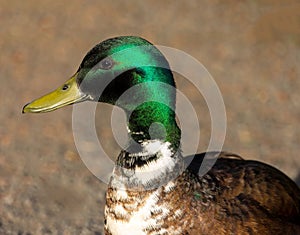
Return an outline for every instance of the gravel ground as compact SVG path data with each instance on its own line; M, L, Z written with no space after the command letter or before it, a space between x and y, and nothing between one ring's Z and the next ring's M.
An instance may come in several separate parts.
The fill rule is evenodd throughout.
M103 234L103 210L106 185L90 173L81 160L74 143L72 131L72 106L48 114L32 115L22 115L21 110L24 104L52 90L60 85L74 73L86 52L97 43L109 37L120 35L140 35L156 44L170 46L184 51L196 58L207 68L219 86L225 103L227 115L227 130L224 150L241 154L244 158L261 160L277 167L299 183L300 163L299 155L300 125L300 68L299 63L300 47L300 3L294 0L281 1L277 0L245 1L126 1L98 1L94 0L80 1L32 1L0 0L0 18L1 76L0 96L1 102L0 123L0 234ZM205 151L210 137L210 118L207 107L200 93L184 77L176 76L178 87L188 98L197 112L201 129L201 137L198 151ZM100 104L97 109L96 123L100 142L110 156L117 156L119 149L113 138L110 125L111 106Z

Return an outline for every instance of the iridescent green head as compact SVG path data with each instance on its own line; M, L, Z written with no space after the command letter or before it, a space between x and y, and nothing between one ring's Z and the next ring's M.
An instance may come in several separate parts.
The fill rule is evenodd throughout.
M168 62L159 50L149 42L139 37L117 37L105 41L95 46L92 50L87 53L78 70L77 81L82 92L90 95L91 99L118 105L126 111L132 112L136 107L136 102L141 99L146 100L154 99L159 95L163 95L158 93L160 87L159 84L153 82L160 82L175 86L172 74L170 70ZM166 102L169 106L174 107L175 95L171 88L167 93L169 97L164 97L162 101ZM127 91L134 94L128 95L129 100L118 100L122 94ZM128 90L136 85L147 82L147 86L140 86L133 91Z
M166 130L166 137L176 134L176 139L181 134L176 124L175 117L175 85L172 73L166 59L163 55L156 47L146 40L139 37L129 36L123 36L109 39L100 43L90 50L84 58L74 76L56 90L24 106L23 112L46 112L54 110L69 104L90 100L108 103L119 106L125 111L128 116L128 127L133 133L144 132L144 139L151 138L148 130L152 123L161 123Z

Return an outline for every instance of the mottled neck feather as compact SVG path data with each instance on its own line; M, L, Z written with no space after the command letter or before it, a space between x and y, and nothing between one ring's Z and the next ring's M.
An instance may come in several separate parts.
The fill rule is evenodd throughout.
M167 184L181 175L185 168L184 162L180 151L174 151L168 142L163 142L159 140L148 140L150 141L145 141L139 145L141 149L129 149L121 151L114 169L110 184L110 187L120 190L150 190L156 189L163 185Z

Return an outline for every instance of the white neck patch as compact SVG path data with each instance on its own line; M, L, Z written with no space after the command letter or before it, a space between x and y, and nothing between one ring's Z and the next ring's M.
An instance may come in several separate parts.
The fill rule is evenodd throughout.
M129 156L136 157L151 156L156 155L157 159L149 161L149 163L142 166L134 169L129 169L116 166L113 172L111 181L110 186L114 188L129 189L133 184L138 186L142 186L143 189L152 189L157 188L162 185L167 183L171 180L167 176L175 170L176 165L180 164L180 153L175 153L171 146L170 142L163 142L160 140L151 140L141 143L142 151L137 153L130 153ZM154 180L157 185L153 185ZM178 172L178 176L182 172Z

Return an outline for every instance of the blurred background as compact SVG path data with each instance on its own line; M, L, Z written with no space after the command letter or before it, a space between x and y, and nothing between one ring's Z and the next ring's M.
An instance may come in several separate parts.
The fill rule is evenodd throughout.
M72 133L72 106L51 113L35 115L22 115L21 111L24 104L54 89L74 74L86 52L99 42L110 37L121 35L136 35L144 37L155 44L178 48L193 56L205 66L218 84L224 99L227 115L227 130L224 150L237 153L248 159L256 159L270 164L282 170L299 184L300 162L299 156L300 124L300 57L300 5L298 0L222 1L218 0L208 1L106 1L91 0L79 1L33 1L0 0L0 46L1 50L0 63L0 98L1 104L0 123L0 234L103 234L103 213L106 185L91 174L80 159L75 146ZM198 151L205 151L210 137L210 119L206 105L201 95L189 81L176 75L177 88L187 95L197 112L201 131ZM102 145L110 156L117 156L119 149L111 133L110 118L112 107L100 103L97 109L96 123L99 137Z

